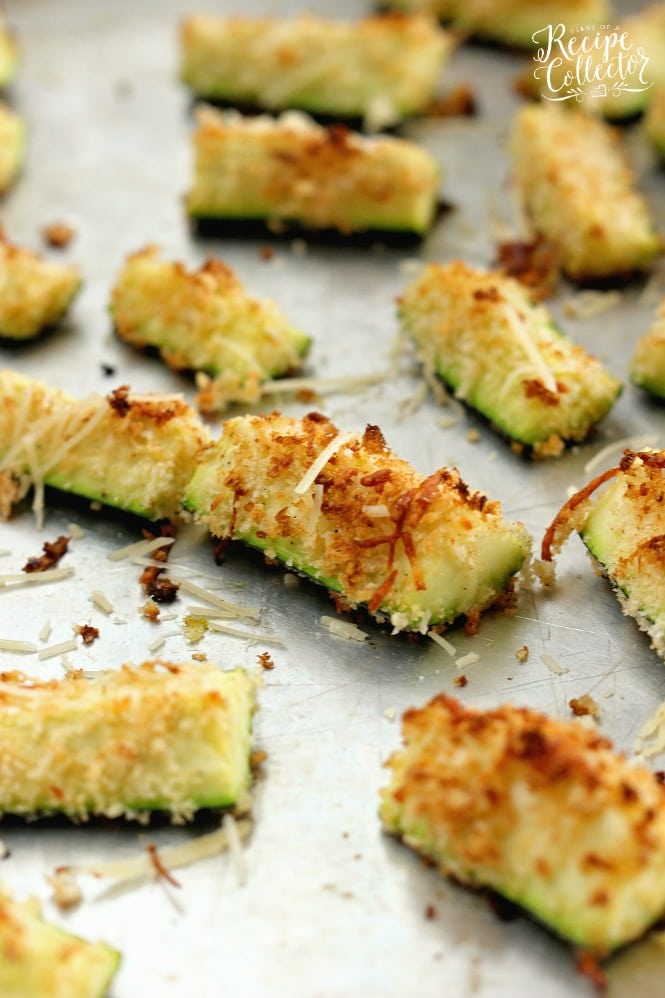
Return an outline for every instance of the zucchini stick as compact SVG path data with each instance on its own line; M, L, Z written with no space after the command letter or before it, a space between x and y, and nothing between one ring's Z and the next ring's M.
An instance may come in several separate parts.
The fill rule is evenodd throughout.
M90 679L71 671L61 680L37 683L19 673L0 673L0 736L3 747L3 761L0 773L0 813L29 816L60 813L79 821L94 817L145 819L153 811L167 812L176 824L190 819L198 809L246 805L250 784L251 719L254 707L254 684L243 670L224 671L214 664L146 662L139 666L101 672Z
M66 313L83 283L78 266L50 261L32 252L12 244L0 232L0 337L21 340L31 339L60 321ZM6 148L0 152L0 160L9 153ZM0 134L3 127L0 109Z

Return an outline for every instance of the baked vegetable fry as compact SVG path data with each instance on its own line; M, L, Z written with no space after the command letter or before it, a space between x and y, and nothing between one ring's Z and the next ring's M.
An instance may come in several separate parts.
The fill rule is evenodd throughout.
M378 427L368 426L363 434L341 433L326 417L313 413L301 420L274 414L228 419L218 442L201 463L185 492L184 505L220 539L239 540L265 552L267 560L275 559L323 584L336 595L336 604L350 608L362 605L377 619L388 619L395 630L427 631L428 627L447 624L463 614L475 621L482 610L505 597L530 548L523 524L505 522L498 503L468 488L456 470L442 469L425 478L389 450Z
M0 993L8 998L104 998L120 963L120 953L103 942L91 943L43 920L39 904L32 899L24 902L14 901L3 889L0 893Z
M630 378L633 383L656 397L665 398L665 301L658 310L656 318L649 330L639 339L632 357L630 367Z
M421 237L432 224L437 206L439 187L439 167L428 152L408 141L386 136L366 137L338 125L326 129L299 112L289 112L274 120L266 116L243 118L232 111L224 114L205 107L197 113L197 126L194 136L194 180L187 197L187 210L192 218L247 222L259 220L276 233L293 224L304 229L331 229L343 234L368 231L407 232Z
M19 173L23 163L25 152L25 126L22 118L5 104L0 101L0 194L5 193L12 184Z
M544 26L564 24L576 29L581 25L598 25L607 23L610 13L608 0L517 0L382 0L382 7L407 13L426 13L441 19L463 33L503 45L528 49L535 47L534 34L542 30Z
M524 107L514 119L510 142L514 176L518 193L533 230L550 242L558 255L561 268L570 279L579 282L622 280L649 267L662 248L660 236L655 231L647 203L634 187L634 176L623 156L620 137L610 126L579 111L566 111L549 103Z
M166 811L176 824L190 819L198 809L246 805L250 782L250 748L255 686L243 670L224 671L211 663L172 663L147 662L139 666L101 672L90 679L77 672L67 673L63 679L39 683L17 673L0 674L0 729L3 747L3 763L0 775L0 813L27 816L60 813L79 821L95 816L137 818L153 811Z
M80 288L82 281L78 266L49 261L36 254L12 244L0 232L0 337L22 340L33 338L62 319Z
M161 259L155 246L130 255L123 267L111 292L111 311L118 335L138 347L156 347L165 361L173 368L206 373L214 378L197 399L198 407L207 412L220 412L230 401L256 401L260 394L260 384L274 376L288 373L297 368L310 343L307 336L288 322L274 302L250 297L233 271L222 262L210 258L196 272L190 272L180 263L170 263Z
M174 517L178 512L181 493L194 471L199 455L211 439L208 431L180 395L132 395L125 385L104 398L96 395L78 401L62 391L8 370L0 371L0 516L7 518L13 503L24 497L32 484L35 489L35 512L42 514L44 484L128 511L151 520Z
M600 958L644 934L665 912L665 791L654 774L613 752L610 741L576 722L561 722L524 708L505 706L486 711L464 706L442 693L421 709L408 709L403 718L404 747L388 760L392 780L382 793L380 815L387 830L436 864L442 872L471 887L489 888L517 904L564 939Z
M371 129L394 125L404 118L424 111L434 95L444 63L453 46L452 38L427 17L373 16L356 22L320 19L308 14L288 20L242 17L219 18L198 16L184 20L181 32L181 80L200 97L275 111L296 108L338 119L363 119Z
M397 305L402 327L415 344L426 367L436 372L457 395L488 418L518 448L529 447L535 457L558 456L567 441L581 441L612 406L621 389L621 384L581 347L575 345L558 330L545 306L534 303L518 281L497 272L481 272L458 261L444 266L431 263L405 290Z
M624 613L634 618L640 628L649 635L652 647L661 657L665 657L665 505L665 451L636 451L626 450L619 466L607 470L570 498L558 513L546 533L542 545L542 558L550 562L572 530L577 530L586 546L612 584ZM593 495L597 489L609 481L609 485L598 496Z

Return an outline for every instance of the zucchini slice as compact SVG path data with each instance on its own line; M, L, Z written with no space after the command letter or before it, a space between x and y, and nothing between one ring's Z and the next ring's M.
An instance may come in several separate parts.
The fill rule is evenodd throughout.
M7 106L4 102L0 101L0 194L4 194L12 184L18 175L22 167L25 155L26 135L25 123L21 117Z
M0 337L21 340L34 338L46 329L58 323L65 315L82 284L80 270L76 265L53 262L27 250L12 244L0 232Z
M185 204L192 219L250 222L260 221L276 234L294 225L305 230L332 230L345 236L357 232L406 232L421 237L434 221L439 191L439 167L429 153L409 141L387 136L364 136L340 126L323 127L299 112L288 112L276 119L264 115L246 119L233 112L222 113L210 108L198 109L197 126L194 135L194 179Z
M661 657L665 656L665 451L636 451L626 450L619 466L607 470L570 498L558 513L546 533L542 545L542 555L545 561L551 560L573 528L578 531L585 545L611 583L624 613L634 618L639 627L649 635L652 647ZM593 493L606 482L611 482L597 496Z
M184 20L181 30L181 80L201 98L274 111L296 108L336 119L362 119L370 129L392 126L407 116L423 112L434 96L444 63L454 46L453 39L430 18L383 15L368 17L357 22L321 19L308 14L290 19L194 16Z
M610 126L579 111L564 110L551 104L538 104L521 109L514 120L510 140L514 177L518 193L533 230L547 240L557 253L562 270L571 280L582 283L624 280L638 272L647 270L662 249L662 241L655 229L648 204L634 186L634 176L624 157L620 137Z
M630 378L632 383L659 398L665 398L665 301L659 307L654 323L638 341L630 363Z
M607 0L542 0L536 4L531 0L382 0L381 7L412 14L425 13L439 18L463 34L513 48L531 49L542 43L532 37L548 25L563 24L577 30L580 25L595 25L606 24L610 16L610 6Z
M87 679L79 672L68 673L63 679L39 683L16 672L0 674L0 735L3 746L3 765L0 774L0 813L24 816L62 814L79 821L97 816L137 819L154 811L167 812L176 824L190 819L199 808L246 807L251 779L250 764L251 722L254 705L254 684L242 668L226 672L211 663L180 663L146 662L139 666L105 671Z
M199 455L210 441L210 434L193 409L178 395L132 395L125 385L105 397L94 395L80 401L57 389L7 369L0 371L0 516L8 518L12 505L25 495L32 484L35 488L35 512L42 511L44 484L107 504L152 520L175 517L179 510L181 493L194 472Z
M14 901L6 891L0 889L0 992L4 998L105 998L121 960L120 952L101 942L91 943L43 920L38 902L32 899L22 902Z
M522 524L504 521L499 504L468 488L456 470L441 469L426 478L389 450L378 427L368 426L363 434L341 433L327 418L314 412L301 420L275 414L227 419L218 443L201 462L185 493L184 505L220 539L239 540L328 587L342 607L364 606L376 619L389 620L395 630L426 631L429 627L447 624L463 614L475 620L482 610L504 598L529 551L529 538Z
M527 446L535 457L556 456L562 452L565 442L581 441L607 413L619 394L622 386L600 363L560 333L544 305L534 303L518 281L497 272L482 272L457 261L447 265L429 264L399 298L398 310L402 328L414 342L427 369L435 371L459 398L486 416L518 449Z
M392 782L381 793L380 815L386 830L435 863L440 871L471 887L489 888L518 905L559 936L599 958L642 935L665 913L665 790L653 773L614 752L608 739L574 721L560 722L533 711L506 705L486 711L466 706L442 694L420 709L407 710L403 718L403 746L388 761Z
M289 323L275 303L250 297L234 272L221 261L209 259L196 271L190 272L182 264L163 261L154 246L130 255L123 267L112 290L110 307L116 330L123 339L139 347L155 347L170 367L208 373L213 378L197 398L199 409L210 413L217 412L233 401L255 402L260 395L259 384L275 376L289 373L298 367L309 346L310 338Z

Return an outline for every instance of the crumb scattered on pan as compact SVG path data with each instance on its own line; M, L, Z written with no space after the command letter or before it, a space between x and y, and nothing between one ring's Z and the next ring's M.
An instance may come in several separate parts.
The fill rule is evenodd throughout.
M82 899L82 895L81 890L73 875L68 868L57 868L52 875L47 875L46 879L53 891L53 899L56 905L62 910L66 910L71 909L79 904Z
M436 907L432 904L428 904L425 909L425 918L430 921L436 919L437 915Z
M477 113L477 101L471 88L465 84L459 84L447 94L436 98L428 105L425 111L425 116L436 118L443 118L460 116L471 117Z
M590 716L597 718L600 713L600 707L593 698L588 693L576 698L573 698L568 702L571 710L575 716Z
M515 656L520 663L523 663L527 661L529 654L529 649L527 645L524 645L516 651Z
M84 624L82 625L75 625L74 631L81 636L84 645L91 645L100 635L99 629L92 625Z
M275 665L274 661L268 651L263 651L257 656L258 664L265 670L272 670Z
M384 710L384 716L387 720L392 721L395 719L397 711L395 707L391 706Z
M30 573L43 572L57 565L60 560L67 551L69 542L71 538L63 535L57 538L54 542L44 542L43 547L43 554L38 557L30 557L23 568L23 572Z
M47 244L54 248L65 248L70 244L76 233L74 227L62 221L56 221L45 226L43 232L44 238Z
M149 598L142 606L140 611L143 616L156 623L159 619L160 613L160 608L152 598Z
M461 688L465 687L468 683L468 680L465 674L460 674L462 675L455 676L453 680L454 685Z
M478 429L474 428L470 428L467 432L466 437L468 442L473 443L479 442L481 438Z
M533 297L538 300L551 296L558 277L558 265L553 248L540 236L531 241L516 240L503 242L498 247L496 263L506 274L515 278L531 291Z
M273 259L275 255L274 249L269 245L264 245L260 247L260 259L267 262Z

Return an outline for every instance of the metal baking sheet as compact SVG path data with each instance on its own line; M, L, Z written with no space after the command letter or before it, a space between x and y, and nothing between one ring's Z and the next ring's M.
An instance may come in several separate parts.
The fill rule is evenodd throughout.
M174 557L199 582L261 608L261 629L284 637L284 647L269 646L276 667L266 674L256 721L256 744L269 755L256 789L255 828L246 849L249 878L242 886L227 855L178 871L179 890L156 882L117 892L84 882L84 903L65 915L54 906L44 877L60 864L97 862L137 853L147 837L159 846L194 835L190 829L2 824L0 834L11 851L0 873L16 894L41 897L47 917L89 938L104 938L124 953L112 995L208 998L226 992L261 996L502 996L538 993L544 998L590 995L592 987L576 973L569 950L525 919L503 924L481 899L445 881L381 832L376 810L384 760L398 744L400 713L443 690L479 707L512 701L568 718L570 697L590 693L601 707L600 729L629 752L640 727L665 696L665 670L634 623L623 616L606 583L594 574L578 540L572 537L559 563L557 590L522 593L515 616L488 613L473 638L457 627L446 633L460 657L476 651L463 691L455 687L456 663L435 643L394 637L366 622L369 638L361 645L331 636L319 622L333 607L323 592L305 584L287 588L283 574L236 550L217 568L210 541L191 530L178 541ZM307 371L323 376L389 368L396 334L395 301L417 261L463 258L480 266L492 263L497 237L517 226L504 145L510 117L520 102L513 84L529 58L471 46L458 50L441 80L442 90L465 82L479 101L477 118L415 121L403 131L428 147L443 165L442 197L453 206L420 249L407 251L273 244L273 259L263 258L260 241L199 241L189 231L181 204L190 176L190 99L177 82L177 23L192 7L180 0L14 1L5 5L22 47L22 70L8 97L29 123L29 143L25 173L0 206L0 221L13 241L43 251L43 225L61 219L76 227L75 241L57 258L77 260L86 282L66 324L38 343L0 351L0 362L79 395L128 383L135 389L193 392L191 383L114 339L107 309L109 289L126 254L151 242L192 266L214 253L234 267L253 293L274 298L314 340ZM589 479L584 466L603 445L637 435L665 445L665 411L627 387L595 438L552 462L525 463L472 414L418 398L419 374L404 363L397 375L360 393L329 396L316 402L343 430L378 423L394 450L424 472L455 463L470 484L501 500L507 517L523 520L537 543L570 488ZM33 641L48 621L51 642L70 637L75 624L99 625L100 640L69 655L70 665L91 669L143 661L158 632L167 635L162 655L175 660L192 654L180 628L185 598L156 626L139 616L138 568L104 558L110 550L139 537L135 526L60 498L50 503L42 534L27 510L0 527L2 566L15 569L73 522L85 530L66 557L77 573L67 584L0 594L0 635ZM575 290L563 285L551 306L567 330L624 379L635 340L646 329L665 286L665 272L657 267L654 278L631 287L600 315L586 320L565 314ZM646 941L609 964L610 995L661 994L665 952ZM635 127L627 132L630 151L662 231L665 227L665 181ZM264 646L209 632L196 648L222 664L253 667ZM46 676L62 674L62 663L0 653L0 666ZM360 16L368 11L362 2L319 2L307 6L327 16ZM101 587L116 607L109 619L91 606L91 589ZM294 11L289 4L247 2L241 10L276 14ZM284 411L301 415L313 407L289 399ZM564 670L555 676L541 655L550 654ZM526 643L530 658L520 665L514 652ZM232 6L208 5L222 14Z

